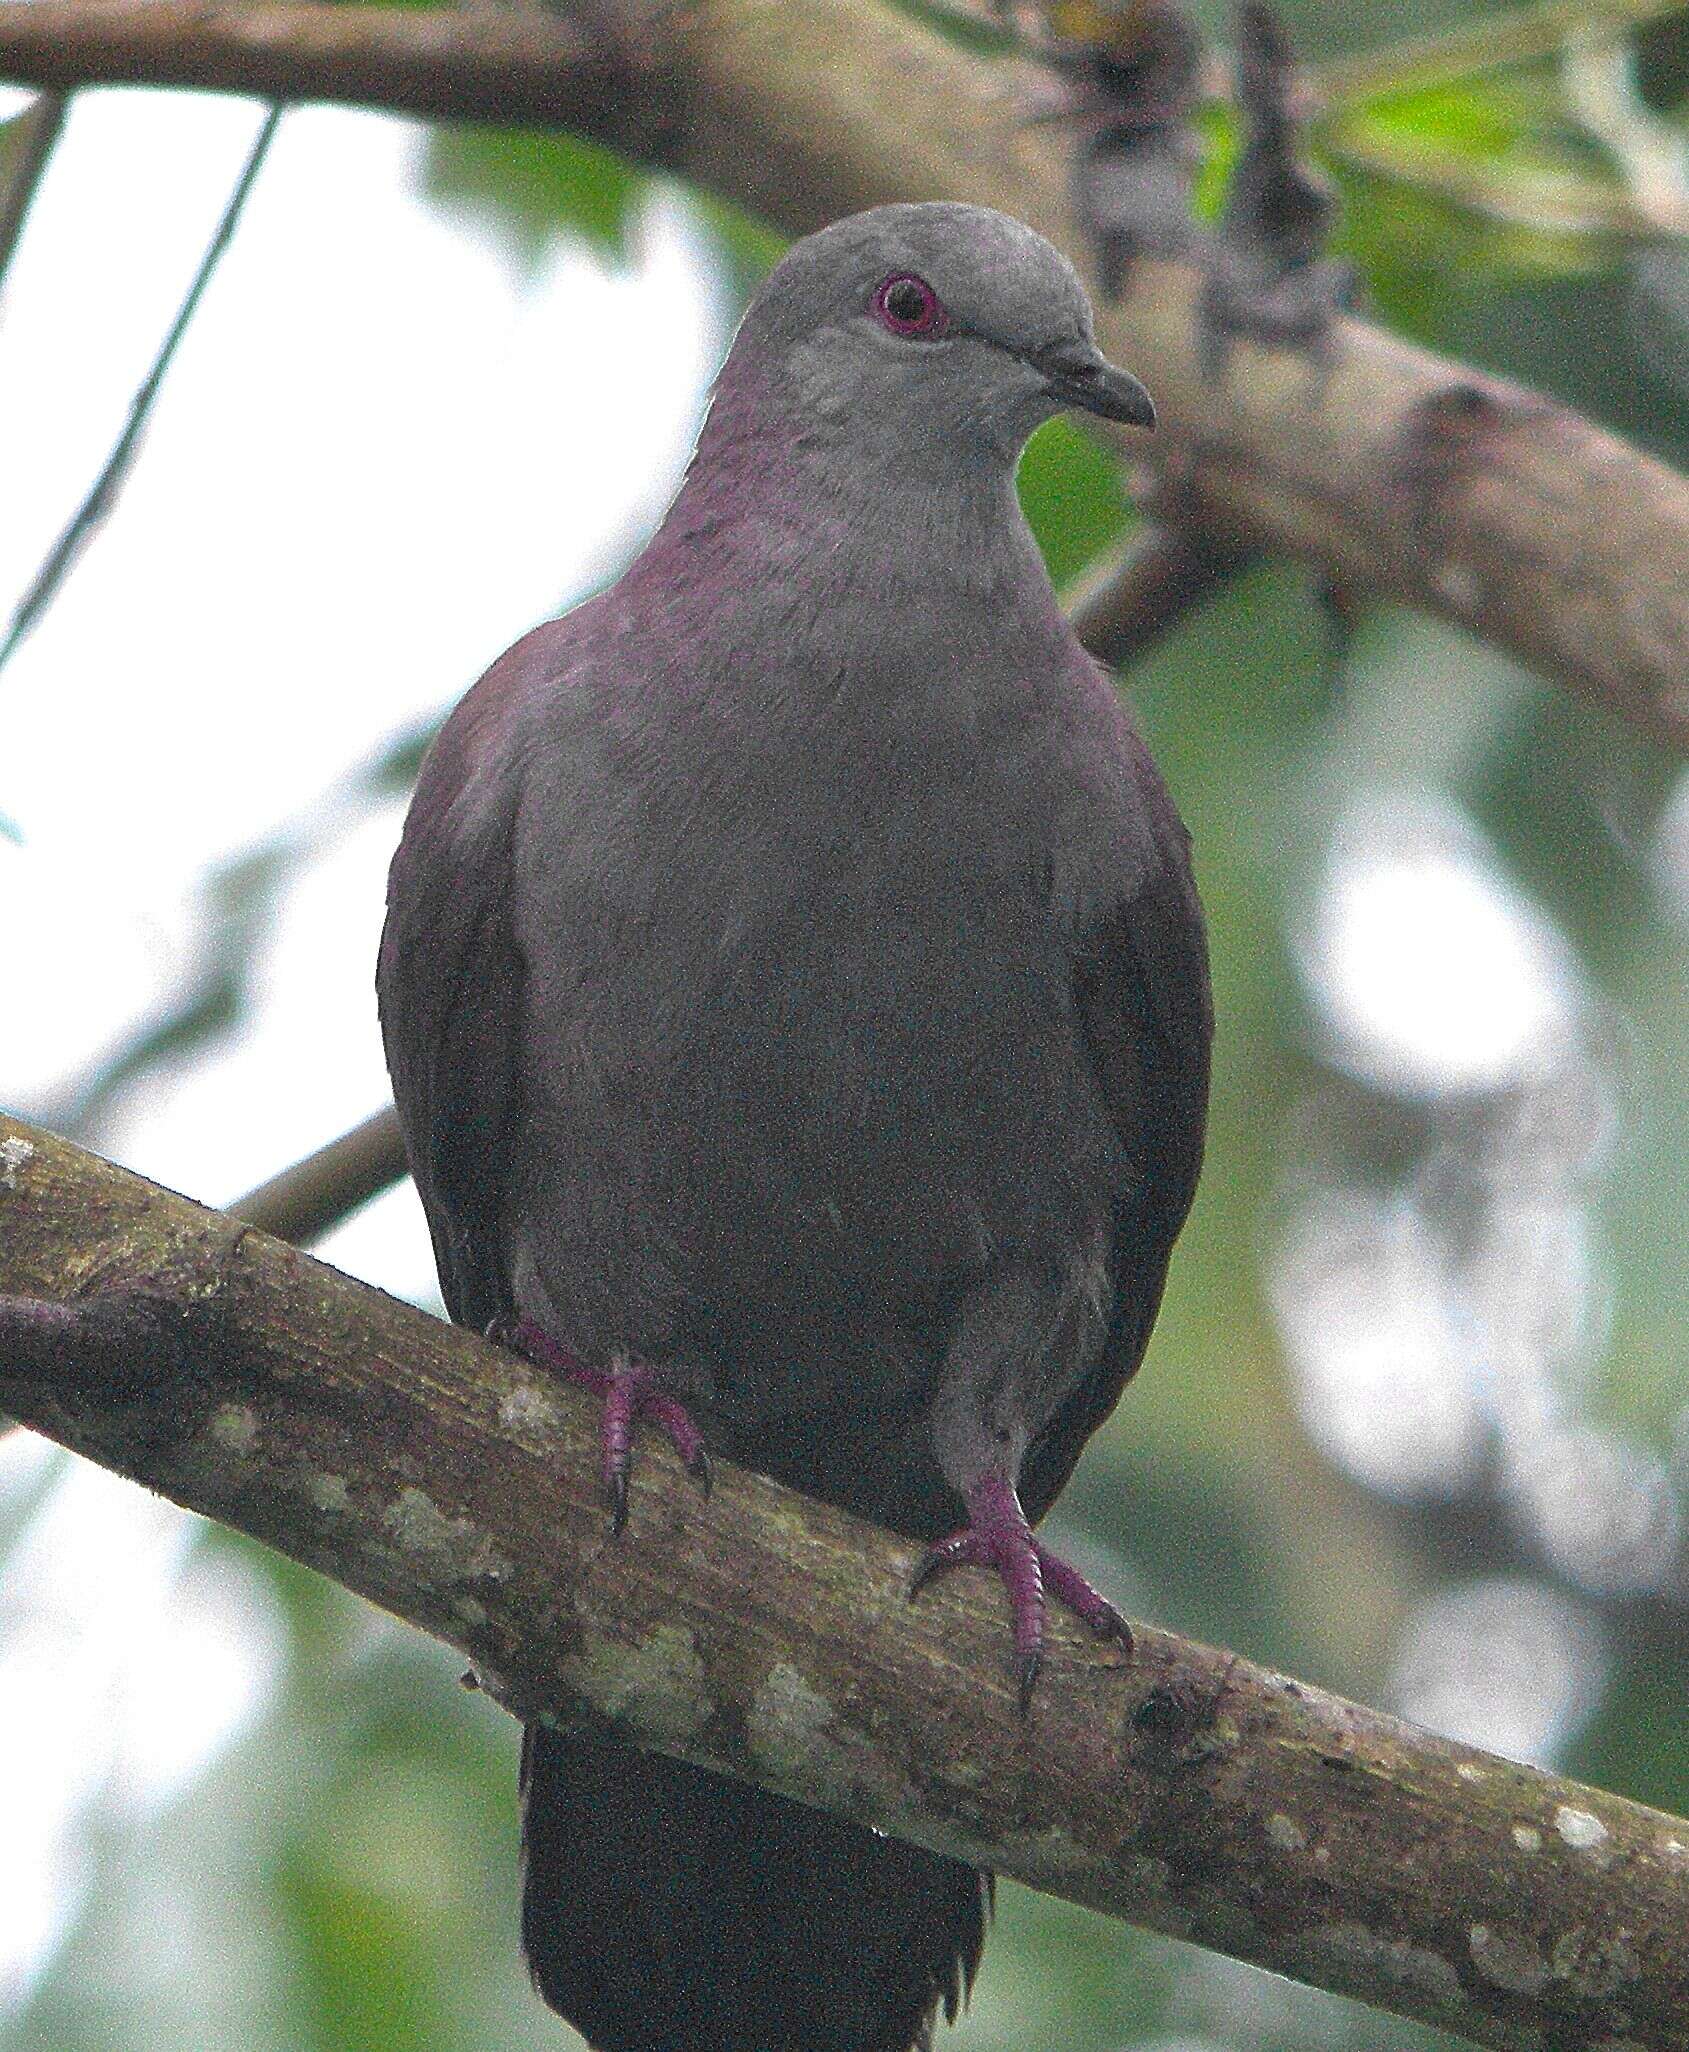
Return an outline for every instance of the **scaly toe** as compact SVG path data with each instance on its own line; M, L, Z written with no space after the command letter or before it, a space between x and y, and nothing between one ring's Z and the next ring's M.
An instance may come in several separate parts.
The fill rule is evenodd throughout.
M1035 1541L1046 1593L1078 1617L1098 1638L1118 1641L1130 1652L1134 1643L1130 1626L1118 1610L1069 1564Z
M929 1583L955 1567L966 1564L992 1565L982 1546L977 1534L970 1530L963 1530L929 1546L914 1569L907 1591L907 1599L912 1603Z
M540 1365L603 1399L600 1429L601 1472L614 1536L622 1534L629 1513L629 1480L635 1422L643 1417L662 1431L705 1496L711 1492L712 1472L702 1435L682 1402L660 1390L654 1369L620 1357L612 1369L591 1368L530 1318L497 1319L488 1333Z
M1130 1653L1134 1642L1126 1619L1077 1571L1034 1537L1012 1485L999 1473L987 1475L966 1494L970 1525L927 1548L914 1573L908 1591L911 1600L936 1577L963 1564L988 1566L999 1576L1008 1599L1016 1661L1017 1695L1023 1715L1029 1708L1043 1662L1047 1602L1052 1599L1071 1611L1099 1638L1117 1641Z

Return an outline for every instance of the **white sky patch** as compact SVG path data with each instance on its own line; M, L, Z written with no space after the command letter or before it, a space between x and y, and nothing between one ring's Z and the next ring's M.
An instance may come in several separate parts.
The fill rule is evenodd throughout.
M350 768L456 697L506 644L588 588L654 524L678 479L725 336L717 290L680 202L654 201L619 272L563 241L521 270L481 231L414 197L422 129L387 117L312 108L289 113L239 232L184 345L117 508L0 682L0 805L26 843L0 842L0 915L14 968L0 1017L0 1102L38 1102L157 1013L191 968L204 870L310 811ZM194 1522L126 1484L75 1463L55 1478L23 1437L0 1443L0 1507L42 1493L0 1582L0 2035L82 1908L102 1819L133 1832L178 1802L268 1699L281 1646L260 1586L220 1555L191 1553ZM253 103L205 95L80 93L6 287L0 350L0 610L16 601L96 473L226 199L259 118ZM224 1047L130 1089L101 1139L121 1158L207 1200L227 1199L369 1113L385 1096L371 978L398 804L344 824L294 878L256 970L256 1004ZM402 1192L349 1221L326 1251L408 1295L431 1296L432 1266L414 1194Z
M1416 1206L1354 1190L1331 1190L1310 1201L1294 1217L1270 1268L1272 1300L1293 1375L1294 1394L1304 1427L1329 1458L1370 1487L1400 1499L1459 1495L1480 1473L1489 1437L1474 1375L1475 1333Z
M129 875L105 847L76 847L51 836L16 846L0 843L0 929L6 936L8 968L4 1001L0 1003L0 1072L8 1102L29 1107L47 1100L56 1082L90 1065L145 1023L183 972L193 921L186 893ZM9 767L0 767L0 809L25 810ZM5 725L7 680L0 675L0 728Z
M518 276L496 244L412 197L422 130L385 117L314 108L289 114L242 226L177 362L122 498L44 621L0 679L0 807L27 837L24 851L0 843L0 911L12 950L44 970L0 1015L0 1088L12 1103L33 1101L148 1015L181 975L198 873L312 803L341 770L461 693L502 646L590 586L655 520L677 481L724 336L715 293L678 202L655 203L621 273L563 242ZM0 601L19 595L101 462L233 180L256 120L251 104L192 95L80 94L9 283L0 346ZM313 1098L323 1078L299 1071L293 1104Z
M30 1491L42 1485L48 1472L60 1457L59 1450L50 1442L28 1431L0 1432L0 1512L25 1499Z
M1633 1594L1668 1587L1679 1566L1683 1512L1668 1467L1653 1451L1618 1433L1593 1424L1570 1419L1552 1429L1519 1439L1510 1449L1505 1480L1510 1507L1556 1569L1587 1588L1603 1594Z
M299 863L281 899L274 927L251 963L252 1004L236 1028L210 1049L192 1049L179 1061L153 1071L127 1092L107 1138L126 1163L210 1202L230 1201L251 1184L367 1116L389 1094L376 1017L373 971L384 906L385 876L402 819L403 803L396 798L317 844Z
M1443 1735L1526 1763L1555 1765L1600 1701L1608 1664L1604 1631L1596 1611L1546 1584L1514 1577L1490 1577L1442 1589L1417 1606L1405 1623L1388 1695L1389 1707Z
M111 1798L135 1822L145 1822L179 1798L267 1705L280 1671L285 1647L266 1585L236 1557L202 1551L195 1554L170 1589L160 1631L127 1662L119 1683Z

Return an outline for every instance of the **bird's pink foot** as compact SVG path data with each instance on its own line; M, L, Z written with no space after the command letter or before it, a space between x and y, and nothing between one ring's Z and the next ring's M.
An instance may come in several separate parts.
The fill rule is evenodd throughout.
M988 1475L967 1494L970 1525L932 1546L920 1561L909 1590L911 1601L936 1576L964 1564L987 1566L999 1573L1009 1597L1022 1712L1028 1707L1042 1661L1047 1595L1066 1606L1099 1637L1116 1639L1130 1652L1133 1637L1122 1615L1070 1565L1044 1547L1033 1535L1012 1484L1001 1474Z
M497 1335L529 1359L603 1399L600 1441L602 1475L612 1514L613 1529L618 1536L626 1523L634 1421L643 1418L665 1433L683 1464L708 1496L712 1471L702 1436L683 1403L662 1391L654 1368L623 1359L606 1369L588 1365L529 1318L518 1318Z

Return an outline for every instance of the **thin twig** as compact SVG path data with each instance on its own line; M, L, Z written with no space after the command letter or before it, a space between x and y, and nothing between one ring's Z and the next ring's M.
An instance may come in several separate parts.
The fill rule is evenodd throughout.
M193 320L206 289L230 243L277 130L283 109L273 105L266 113L239 178L179 310L131 404L128 418L100 473L17 606L4 642L0 644L0 671L50 606L80 551L112 509L174 357Z
M64 126L70 95L61 91L45 91L12 124L16 132L14 143L18 156L0 194L0 293L4 290L6 277L48 164Z

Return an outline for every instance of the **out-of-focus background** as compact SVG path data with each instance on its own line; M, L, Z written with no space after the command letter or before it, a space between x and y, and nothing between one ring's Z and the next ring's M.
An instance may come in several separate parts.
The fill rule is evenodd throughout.
M1210 1163L1145 1374L1088 1453L1054 1521L1062 1542L1123 1606L1478 1743L1689 1811L1689 1268L1683 1253L1689 1126L1689 774L1658 749L1449 627L1380 607L1342 629L1302 571L1254 571L1125 680L1191 826L1212 928L1220 1030ZM771 245L715 207L573 144L302 108L287 115L233 247L192 328L115 513L0 681L0 1100L180 1189L223 1202L374 1110L386 1094L370 986L385 872L419 751L444 709L508 641L616 573L676 484L712 370ZM313 1577L19 1433L0 1439L0 2052L433 2052L570 2043L530 1997L516 1956L513 1724L461 1687L452 1657ZM1316 134L1371 309L1414 339L1539 384L1681 465L1689 456L1689 12L1611 41L1590 33L1527 63L1353 104ZM0 605L20 592L97 468L229 192L260 110L221 98L93 92L76 99L0 303ZM1007 1886L959 2052L1209 2052L1433 2044L1434 2036ZM1064 422L1030 449L1023 494L1059 582L1124 533L1133 517L1115 464ZM1301 1L1284 9L1304 58L1336 60L1491 15L1472 6ZM325 1243L327 1258L420 1302L438 1305L420 1212L408 1188L377 1201Z

